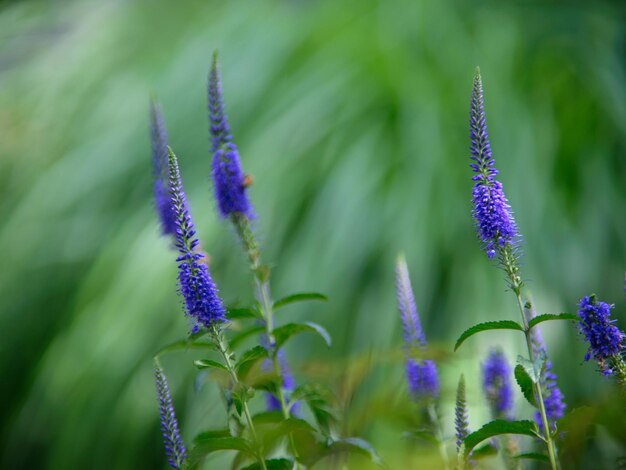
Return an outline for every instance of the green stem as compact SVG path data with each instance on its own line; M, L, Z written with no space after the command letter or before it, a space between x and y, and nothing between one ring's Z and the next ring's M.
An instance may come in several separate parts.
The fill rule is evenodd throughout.
M437 413L435 407L432 402L427 408L428 415L433 425L435 436L437 440L438 444L438 449L443 462L443 466L444 470L449 470L449 461L445 445L441 424Z
M275 346L273 310L273 304L270 292L269 276L270 272L267 266L262 265L258 245L250 227L248 218L241 214L236 213L231 216L231 220L237 231L247 253L251 269L254 275L256 296L261 306L262 313L274 372L279 379L279 383L277 389L277 396L284 419L289 419L290 415L282 385L283 381L282 372L277 357L277 351ZM293 436L290 432L288 435L289 444L294 457L294 468L298 469L298 453Z
M532 339L521 296L522 281L519 272L519 268L512 250L511 246L507 244L500 249L500 260L510 280L510 287L515 294L522 319L528 352L530 360L534 363L535 357L532 345ZM540 382L533 382L533 386L539 407L540 414L544 432L544 440L548 449L549 458L552 470L559 470L558 460L554 442L552 438L548 421Z
M216 344L231 377L231 379L234 385L238 385L240 382L237 374L231 360L231 353L224 337L218 326L214 326L212 333ZM246 400L242 400L242 406L247 423L254 442L257 449L257 458L263 470L267 470L266 463L261 451L260 445L249 408Z

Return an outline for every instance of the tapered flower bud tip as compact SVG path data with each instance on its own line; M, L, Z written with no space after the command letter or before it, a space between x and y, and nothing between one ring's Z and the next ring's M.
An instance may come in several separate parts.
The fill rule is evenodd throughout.
M419 318L412 289L407 264L403 257L399 256L396 265L396 295L402 323L405 342L408 347L426 347L426 340Z
M154 365L154 371L155 383L159 405L160 422L167 459L169 464L172 468L179 469L183 468L186 457L186 450L180 434L179 426L176 418L168 383L164 372L156 359Z
M469 427L467 406L465 381L464 374L461 374L458 385L457 390L455 408L455 430L457 450L458 451L463 443L464 439L469 435Z
M153 191L155 208L159 219L162 235L174 235L175 229L175 223L170 204L170 194L168 182L168 164L167 135L164 120L156 97L152 95L150 101L150 130L152 157Z

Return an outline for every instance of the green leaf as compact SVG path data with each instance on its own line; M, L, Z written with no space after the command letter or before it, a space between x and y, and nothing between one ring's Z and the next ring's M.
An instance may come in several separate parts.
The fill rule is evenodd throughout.
M242 375L246 375L246 374L254 364L260 360L268 357L268 351L263 347L258 345L244 352L238 362L236 363L235 368L238 374Z
M293 433L300 432L315 433L315 429L305 420L297 418L287 418L282 420L266 429L259 431L265 448L271 448L274 443L279 439Z
M529 403L536 408L538 407L535 399L533 387L533 382L531 378L528 374L525 369L522 365L518 364L514 370L514 375L517 382L524 396Z
M262 325L258 325L245 329L233 335L230 339L229 344L232 349L234 349L242 342L251 336L265 331L265 327Z
M427 429L420 429L411 431L405 433L405 437L410 438L415 438L419 439L424 440L435 446L439 446L439 441L432 431Z
M204 359L198 359L200 360L195 360L193 363L196 368L201 369L213 368L222 370L228 372L228 369L222 364L212 360Z
M541 378L541 374L546 362L547 358L545 351L541 350L539 356L535 358L534 362L521 356L517 358L518 365L522 366L524 370L533 383L538 383Z
M324 328L317 324L310 322L303 323L289 323L275 329L273 333L275 338L276 350L280 349L288 339L295 335L305 332L313 332L320 336L326 343L329 348L331 344L331 339L329 333Z
M467 457L473 448L483 441L495 436L505 434L514 434L525 435L534 437L538 437L538 431L536 425L533 421L526 420L520 421L495 420L486 424L478 430L470 434L464 439L465 455Z
M232 437L230 430L231 429L225 428L223 429L208 430L198 434L194 439L194 443L210 440L215 438L219 438Z
M528 323L529 330L538 324L546 321L557 320L571 320L575 321L579 320L578 316L574 314L568 313L562 313L560 314L543 314L532 318Z
M189 458L189 465L196 465L205 457L214 452L224 450L236 450L252 456L253 452L251 443L240 437L215 437L209 436L209 437L198 439L190 453Z
M326 296L320 293L312 292L305 292L301 293L298 293L287 296L273 303L273 309L276 310L284 306L292 303L311 300L326 301L329 299Z
M456 351L466 339L478 333L483 331L505 329L522 331L523 333L524 330L522 326L516 322L511 320L505 320L501 321L495 321L482 323L475 325L463 332L455 344L454 351Z
M279 458L275 459L264 460L265 466L268 470L291 470L293 467L293 461L285 458ZM245 467L240 470L259 470L263 467L257 462Z
M161 348L155 355L155 357L161 356L161 355L176 351L185 351L201 349L210 350L217 350L214 344L210 342L206 341L198 341L190 339L183 339L169 344Z
M543 454L532 452L528 452L530 453L524 453L513 456L513 458L518 459L528 459L541 461L546 462L550 462L549 457Z
M259 309L251 308L228 308L226 317L230 320L251 319L264 319L258 310Z
M320 430L323 434L329 436L331 427L337 420L333 409L330 403L334 398L332 392L327 388L320 384L314 384L308 383L300 386L295 389L291 396L290 405L300 400L305 402L314 416Z

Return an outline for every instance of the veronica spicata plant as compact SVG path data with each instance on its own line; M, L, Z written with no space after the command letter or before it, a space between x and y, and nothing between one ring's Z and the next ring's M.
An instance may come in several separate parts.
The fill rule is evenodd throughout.
M477 69L473 82L470 106L470 166L474 173L472 195L473 208L472 213L479 239L488 258L496 260L505 273L508 286L515 296L521 319L521 324L511 320L489 322L476 325L465 331L456 342L455 350L469 337L481 331L497 329L508 329L522 331L525 336L528 358L519 357L515 372L516 379L529 402L538 409L539 429L532 420L514 421L508 416L500 416L467 437L464 442L466 456L471 452L472 446L484 439L503 434L524 434L539 437L546 445L548 459L553 470L559 467L555 443L555 427L549 425L549 412L553 411L554 419L558 419L562 413L560 396L553 375L549 372L545 348L538 348L533 342L533 333L538 323L548 320L564 319L571 320L576 317L570 314L544 315L529 320L526 315L522 295L523 282L518 260L521 255L520 244L521 237L501 182L496 178L498 174L492 152L487 129L481 74Z
M231 468L277 469L306 468L328 456L356 452L368 456L377 464L379 459L372 447L362 439L342 436L335 424L333 396L321 385L308 383L298 387L288 367L284 344L300 333L311 332L320 336L330 347L330 337L324 328L311 322L276 325L274 313L291 303L308 300L325 300L324 295L309 292L294 294L276 301L270 295L269 268L261 263L260 251L250 223L254 215L247 193L251 179L244 175L225 114L216 54L209 76L209 110L212 151L211 172L217 209L220 216L232 221L248 256L253 274L257 301L249 307L225 307L206 263L207 258L199 249L199 241L183 187L178 159L168 146L164 121L158 105L153 100L150 110L154 198L162 233L172 239L177 252L178 290L183 300L185 314L191 323L188 337L163 347L155 356L155 379L161 417L161 425L168 463L175 469L196 468L209 454L224 450L236 451ZM209 424L210 428L195 437L193 448L185 448L174 412L166 375L159 362L159 356L178 350L206 351L210 356L196 359L193 364L200 370L198 384L210 377L218 385L225 404L226 420ZM258 391L266 394L266 408L256 413ZM307 404L313 420L300 418L299 406L301 402ZM239 351L240 345L256 336L257 344L244 351Z

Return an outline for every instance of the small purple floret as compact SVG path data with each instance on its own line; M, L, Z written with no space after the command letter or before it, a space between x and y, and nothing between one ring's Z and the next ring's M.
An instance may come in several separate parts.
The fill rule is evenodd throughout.
M167 134L162 114L159 106L156 101L152 101L150 108L150 127L152 154L153 180L153 188L155 208L160 221L161 231L163 235L175 235L176 225L170 201L170 197L168 183L168 165Z
M483 389L489 403L491 410L494 419L500 418L511 419L513 403L513 392L511 384L511 370L506 358L501 350L495 349L489 353L483 365Z
M483 91L480 73L477 71L473 83L470 114L470 151L473 162L470 166L476 175L472 178L475 182L472 192L473 216L479 237L489 258L493 258L499 248L503 248L508 245L514 245L518 237L518 231L507 200L504 194L502 184L494 178L498 172L495 167L495 162L492 156L486 124L484 108Z
M176 223L175 244L180 254L177 259L179 270L179 289L185 303L187 313L195 323L193 330L196 331L200 325L209 328L216 324L225 322L225 311L217 290L206 265L201 261L203 255L194 251L199 242L195 235L195 228L189 210L181 179L177 159L170 149L169 156L169 183L171 195L171 203Z
M282 387L285 400L289 401L290 396L296 386L295 380L288 366L284 352L281 348L277 353L277 358L281 370L282 382ZM266 405L268 411L281 411L281 405L279 400L273 393L266 393ZM294 416L299 416L300 404L297 402L290 407L290 413ZM271 364L269 360L265 368L271 368Z
M220 75L217 62L217 55L214 54L212 65L209 76L208 89L208 105L213 158L212 163L212 176L214 187L215 197L220 215L225 218L235 213L242 214L250 218L254 214L247 196L247 186L246 179L241 167L237 148L233 142L224 108Z
M186 458L186 450L181 437L179 428L173 406L170 392L166 377L163 371L159 366L155 364L155 382L159 406L161 431L163 435L164 445L169 465L175 469L181 469Z

